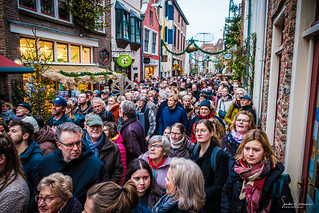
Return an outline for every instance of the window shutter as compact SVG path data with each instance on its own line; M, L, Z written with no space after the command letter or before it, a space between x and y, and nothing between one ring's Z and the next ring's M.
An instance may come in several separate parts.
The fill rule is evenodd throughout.
M173 44L173 30L172 29L168 29L168 44Z
M174 5L169 5L169 15L168 19L170 20L174 20Z
M168 35L168 31L167 26L165 26L164 31L164 41L167 42Z

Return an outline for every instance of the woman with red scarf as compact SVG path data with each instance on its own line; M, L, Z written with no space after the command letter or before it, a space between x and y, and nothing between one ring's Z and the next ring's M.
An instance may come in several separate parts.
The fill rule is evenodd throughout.
M148 143L148 151L144 154L139 157L149 163L153 171L153 175L154 175L156 181L161 187L166 188L166 184L165 179L170 165L171 159L169 156L170 152L170 148L171 146L169 141L166 136L154 135L156 136L152 136Z
M277 182L284 170L284 166L279 162L278 162L266 135L262 130L254 129L249 131L243 141L240 145L235 159L230 160L229 164L230 168L230 174L223 188L221 207L222 207L222 212L246 212L250 213L269 212L295 212L289 186L289 179L282 181L282 193L278 195L280 198L275 198L273 193L274 183Z
M200 103L200 107L199 114L194 117L189 123L187 129L187 135L191 138L191 142L194 143L196 143L195 128L195 124L200 120L204 119L208 119L215 118L219 120L219 121L223 126L225 128L224 124L222 120L222 119L215 115L215 111L214 110L211 106L212 106L211 101L207 100L202 100Z

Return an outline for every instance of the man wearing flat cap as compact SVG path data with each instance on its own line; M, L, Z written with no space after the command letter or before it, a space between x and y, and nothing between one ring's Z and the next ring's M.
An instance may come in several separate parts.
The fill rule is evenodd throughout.
M253 105L251 99L251 98L248 94L244 95L240 97L241 111L247 111L251 113L254 117L254 120L256 124L256 113L254 109L253 110Z
M49 102L52 103L53 103L52 108L52 114L53 116L48 119L46 123L46 125L50 126L50 127L59 125L66 122L71 122L71 119L68 118L66 114L65 116L65 111L67 106L67 102L66 101L62 96L58 96L55 100Z
M22 119L26 117L27 116L31 116L31 105L29 103L25 102L21 102L21 103L17 105L16 111L16 115L20 118Z
M90 113L85 116L85 127L87 131L82 140L86 142L88 146L94 154L97 157L101 160L106 167L108 171L110 180L114 182L119 183L122 176L123 170L122 160L119 148L115 143L108 139L108 138L103 131L103 122L100 116L93 113Z

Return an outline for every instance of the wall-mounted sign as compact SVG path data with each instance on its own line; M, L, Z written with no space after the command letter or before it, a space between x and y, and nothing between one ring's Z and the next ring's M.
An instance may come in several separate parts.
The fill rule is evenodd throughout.
M117 60L118 65L122 67L127 67L131 65L132 63L132 58L128 55L120 55Z
M150 58L144 58L144 64L149 64L150 62Z
M103 50L99 52L99 58L100 62L102 62L104 64L109 60L110 56L109 52L105 49L103 49Z
M167 55L162 55L161 60L163 62L167 62L168 60L168 59Z

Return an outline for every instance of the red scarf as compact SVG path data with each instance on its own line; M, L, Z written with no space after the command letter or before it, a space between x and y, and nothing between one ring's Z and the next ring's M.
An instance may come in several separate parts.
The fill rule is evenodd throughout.
M166 159L167 158L163 157L162 161L156 166L153 161L153 160L149 158L149 163L153 169L157 170L165 161Z

